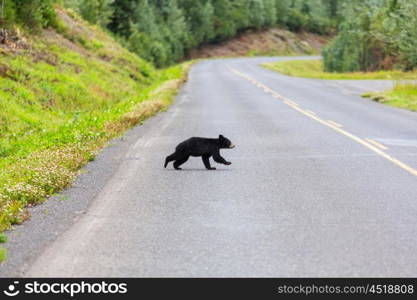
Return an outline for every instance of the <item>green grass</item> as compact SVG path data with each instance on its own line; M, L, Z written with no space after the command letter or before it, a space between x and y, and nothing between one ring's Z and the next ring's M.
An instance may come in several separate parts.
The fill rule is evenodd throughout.
M417 111L417 84L407 84L397 83L393 89L388 91L382 92L376 92L368 93L363 95L364 97L368 97L375 101L386 104L414 111Z
M4 243L7 242L7 237L4 233L0 233L0 243Z
M312 60L293 60L262 64L264 67L281 73L286 75L307 78L330 79L383 79L398 80L417 79L417 71L411 72L404 72L396 70L390 71L364 72L337 73L329 72L324 72L323 69L322 61L318 59Z
M0 262L4 261L5 259L6 261L7 255L7 249L4 249L6 248L0 246Z
M0 246L0 262L1 262L5 260L7 255L7 251L4 247ZM0 243L4 243L7 242L7 236L5 234L1 233L0 234Z
M105 33L75 17L74 22L78 25L73 28L68 23L61 29L62 33L45 32L43 36L27 36L31 46L20 50L17 55L14 49L0 49L0 233L14 224L19 224L29 217L27 207L40 203L50 196L71 184L77 175L80 168L93 159L99 150L106 145L107 141L169 106L182 82L185 80L190 63L185 63L161 70L155 69L152 65L126 50ZM6 253L0 248L0 260Z

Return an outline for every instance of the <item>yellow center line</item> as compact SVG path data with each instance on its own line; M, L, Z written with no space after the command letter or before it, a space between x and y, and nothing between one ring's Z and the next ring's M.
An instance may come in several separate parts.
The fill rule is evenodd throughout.
M305 111L313 115L316 115L316 113L310 110L307 110Z
M294 105L298 106L299 104L291 100L287 99L286 100L286 101L293 105Z
M384 150L386 150L389 148L384 145L369 138L365 138L365 140L380 148Z
M389 161L406 171L415 176L417 176L417 170L409 166L403 162L397 159L386 153L379 148L375 144L361 138L337 126L331 121L326 121L316 116L313 112L303 109L298 106L291 100L281 95L275 91L267 87L275 98L281 99L284 103L291 107L295 110L328 127L364 146ZM265 85L243 73L238 71L230 66L227 66L229 70L239 76L244 78L253 83L259 86L266 87Z
M328 122L338 127L344 127L342 125L338 123L331 120L327 120Z
M296 106L294 104L286 100L285 100L282 102L290 106Z

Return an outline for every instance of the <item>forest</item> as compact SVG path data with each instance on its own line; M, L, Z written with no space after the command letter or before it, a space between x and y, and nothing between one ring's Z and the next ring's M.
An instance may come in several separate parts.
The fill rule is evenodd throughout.
M336 35L323 53L325 70L330 71L347 72L399 68L407 71L415 68L417 64L417 2L412 0L288 0L1 0L1 24L5 26L17 23L35 31L42 27L60 27L53 8L55 4L63 5L79 13L84 19L109 31L130 50L159 67L168 66L186 57L189 50L210 43L218 43L249 29L259 30L276 26L285 27L293 31L303 30L326 35Z
M417 2L412 0L290 0L128 0L1 0L1 24L19 23L33 30L49 26L59 26L53 7L57 3L72 9L80 14L85 20L98 25L114 34L127 48L159 67L170 65L187 56L188 50L210 43L220 42L249 29L259 30L275 26L281 26L293 31L303 30L323 34L337 34L331 43L323 52L325 70L330 71L361 71L398 68L410 70L417 66L417 17Z
M343 18L339 26L337 35L323 53L325 70L330 71L337 71L341 72L360 71L389 70L395 68L409 71L417 67L417 1L411 0L354 0L346 2L343 8Z
M335 19L336 15L334 5L338 2L315 0L310 1L296 0L292 1L274 0L174 0L96 0L92 1L78 0L79 1L69 0L66 4L76 10L88 21L106 28L119 37L129 49L137 53L146 59L152 61L158 66L165 66L173 63L184 57L190 49L198 47L207 43L216 43L230 38L243 31L250 29L261 29L279 25L287 27L291 30L305 30L325 34L330 33L336 26Z
M60 27L54 14L53 5L57 3L75 11L91 24L96 24L112 33L123 44L130 50L159 67L168 66L187 56L188 50L210 43L215 43L223 41L249 29L259 30L276 26L285 27L293 31L304 30L321 34L329 34L335 31L339 22L338 15L340 1L324 0L206 0L57 0L2 0L3 13L1 18L3 24L19 23L32 30L36 30L42 27Z

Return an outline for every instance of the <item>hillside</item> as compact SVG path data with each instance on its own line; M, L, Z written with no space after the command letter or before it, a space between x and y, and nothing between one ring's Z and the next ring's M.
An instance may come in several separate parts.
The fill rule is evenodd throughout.
M207 45L201 47L190 51L189 58L228 57L249 56L269 56L308 55L320 53L322 48L328 42L329 37L312 33L304 32L293 32L280 28L273 28L262 31L250 31L243 33L236 37L222 43Z
M85 163L94 158L96 152L106 141L169 105L179 86L186 76L187 64L177 65L167 69L157 70L149 63L127 50L97 26L92 26L70 11L58 8L57 12L59 23L58 29L43 29L35 35L14 26L14 29L2 30L2 41L0 45L0 142L0 232L15 224L22 222L28 215L24 208L38 203L71 183L78 171ZM0 241L4 239L0 234Z

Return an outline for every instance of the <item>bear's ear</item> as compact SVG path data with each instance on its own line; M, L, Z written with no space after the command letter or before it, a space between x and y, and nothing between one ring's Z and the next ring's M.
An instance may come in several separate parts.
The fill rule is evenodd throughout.
M224 139L224 136L223 135L219 135L219 139Z

